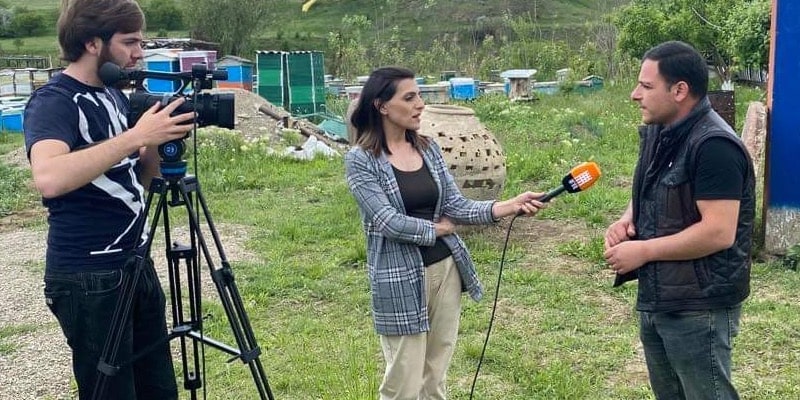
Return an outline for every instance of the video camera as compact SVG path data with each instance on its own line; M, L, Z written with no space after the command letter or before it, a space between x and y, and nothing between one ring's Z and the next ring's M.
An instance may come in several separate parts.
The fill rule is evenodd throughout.
M129 126L134 126L144 112L158 102L165 105L183 96L187 100L171 114L176 115L193 111L196 115L195 121L198 127L213 125L230 129L234 128L234 95L230 93L211 94L199 92L205 89L211 89L213 80L227 80L227 70L208 70L205 64L194 64L190 72L173 73L157 71L121 69L118 65L107 61L99 69L99 76L106 86L113 86L122 81L133 82L134 91L129 95L130 109L127 117ZM183 139L163 143L157 150L164 163L182 163L182 159L185 149ZM143 82L145 78L167 80L181 83L180 88L174 93L159 95L148 92L144 87ZM183 94L189 83L193 84L191 94ZM182 167L185 173L185 161L179 172Z

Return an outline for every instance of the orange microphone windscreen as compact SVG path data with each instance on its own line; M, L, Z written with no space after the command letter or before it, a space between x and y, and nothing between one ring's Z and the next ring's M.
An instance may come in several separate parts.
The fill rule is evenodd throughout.
M592 186L600 177L601 173L598 165L594 162L584 162L571 169L569 175L566 176L562 182L568 192L572 193L585 190Z
M547 193L538 199L539 201L546 202L559 195L564 192L573 193L579 192L587 189L593 185L601 175L600 169L595 162L584 162L571 169L569 173L563 178L561 186Z

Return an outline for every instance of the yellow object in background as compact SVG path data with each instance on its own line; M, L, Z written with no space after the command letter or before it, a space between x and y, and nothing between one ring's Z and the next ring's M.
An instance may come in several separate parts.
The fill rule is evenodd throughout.
M303 12L307 12L314 3L316 3L316 0L308 0L310 1L306 1L302 6L302 10Z

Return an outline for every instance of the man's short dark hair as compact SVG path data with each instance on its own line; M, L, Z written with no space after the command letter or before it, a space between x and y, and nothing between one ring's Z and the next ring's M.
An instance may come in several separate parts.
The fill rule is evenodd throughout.
M143 13L138 3L132 0L62 0L61 12L57 24L58 39L61 50L61 58L70 62L77 61L83 54L85 50L85 44L95 38L99 38L106 42L116 33L131 33L143 30L145 22Z
M706 61L696 49L690 45L686 43L678 41L667 41L652 48L645 53L643 59L648 60L657 61L659 72L670 86L680 81L684 81L688 84L690 92L695 98L702 98L706 96L708 88L708 69Z

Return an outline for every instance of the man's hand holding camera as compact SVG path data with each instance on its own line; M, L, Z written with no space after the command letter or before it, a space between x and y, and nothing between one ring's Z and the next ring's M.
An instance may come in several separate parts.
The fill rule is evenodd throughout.
M135 134L140 139L141 147L151 147L156 146L169 141L183 139L194 126L190 123L195 117L194 112L188 112L175 115L171 115L178 107L186 101L184 98L178 98L162 107L161 103L156 103L143 113L134 127L129 130L128 134Z
M133 127L126 133L136 135L142 144L140 154L144 167L139 177L143 185L148 188L153 177L159 175L159 157L158 147L171 141L180 142L192 129L194 124L190 123L195 117L195 112L188 112L172 115L186 100L182 98L177 98L162 108L161 102L157 102L143 112Z

